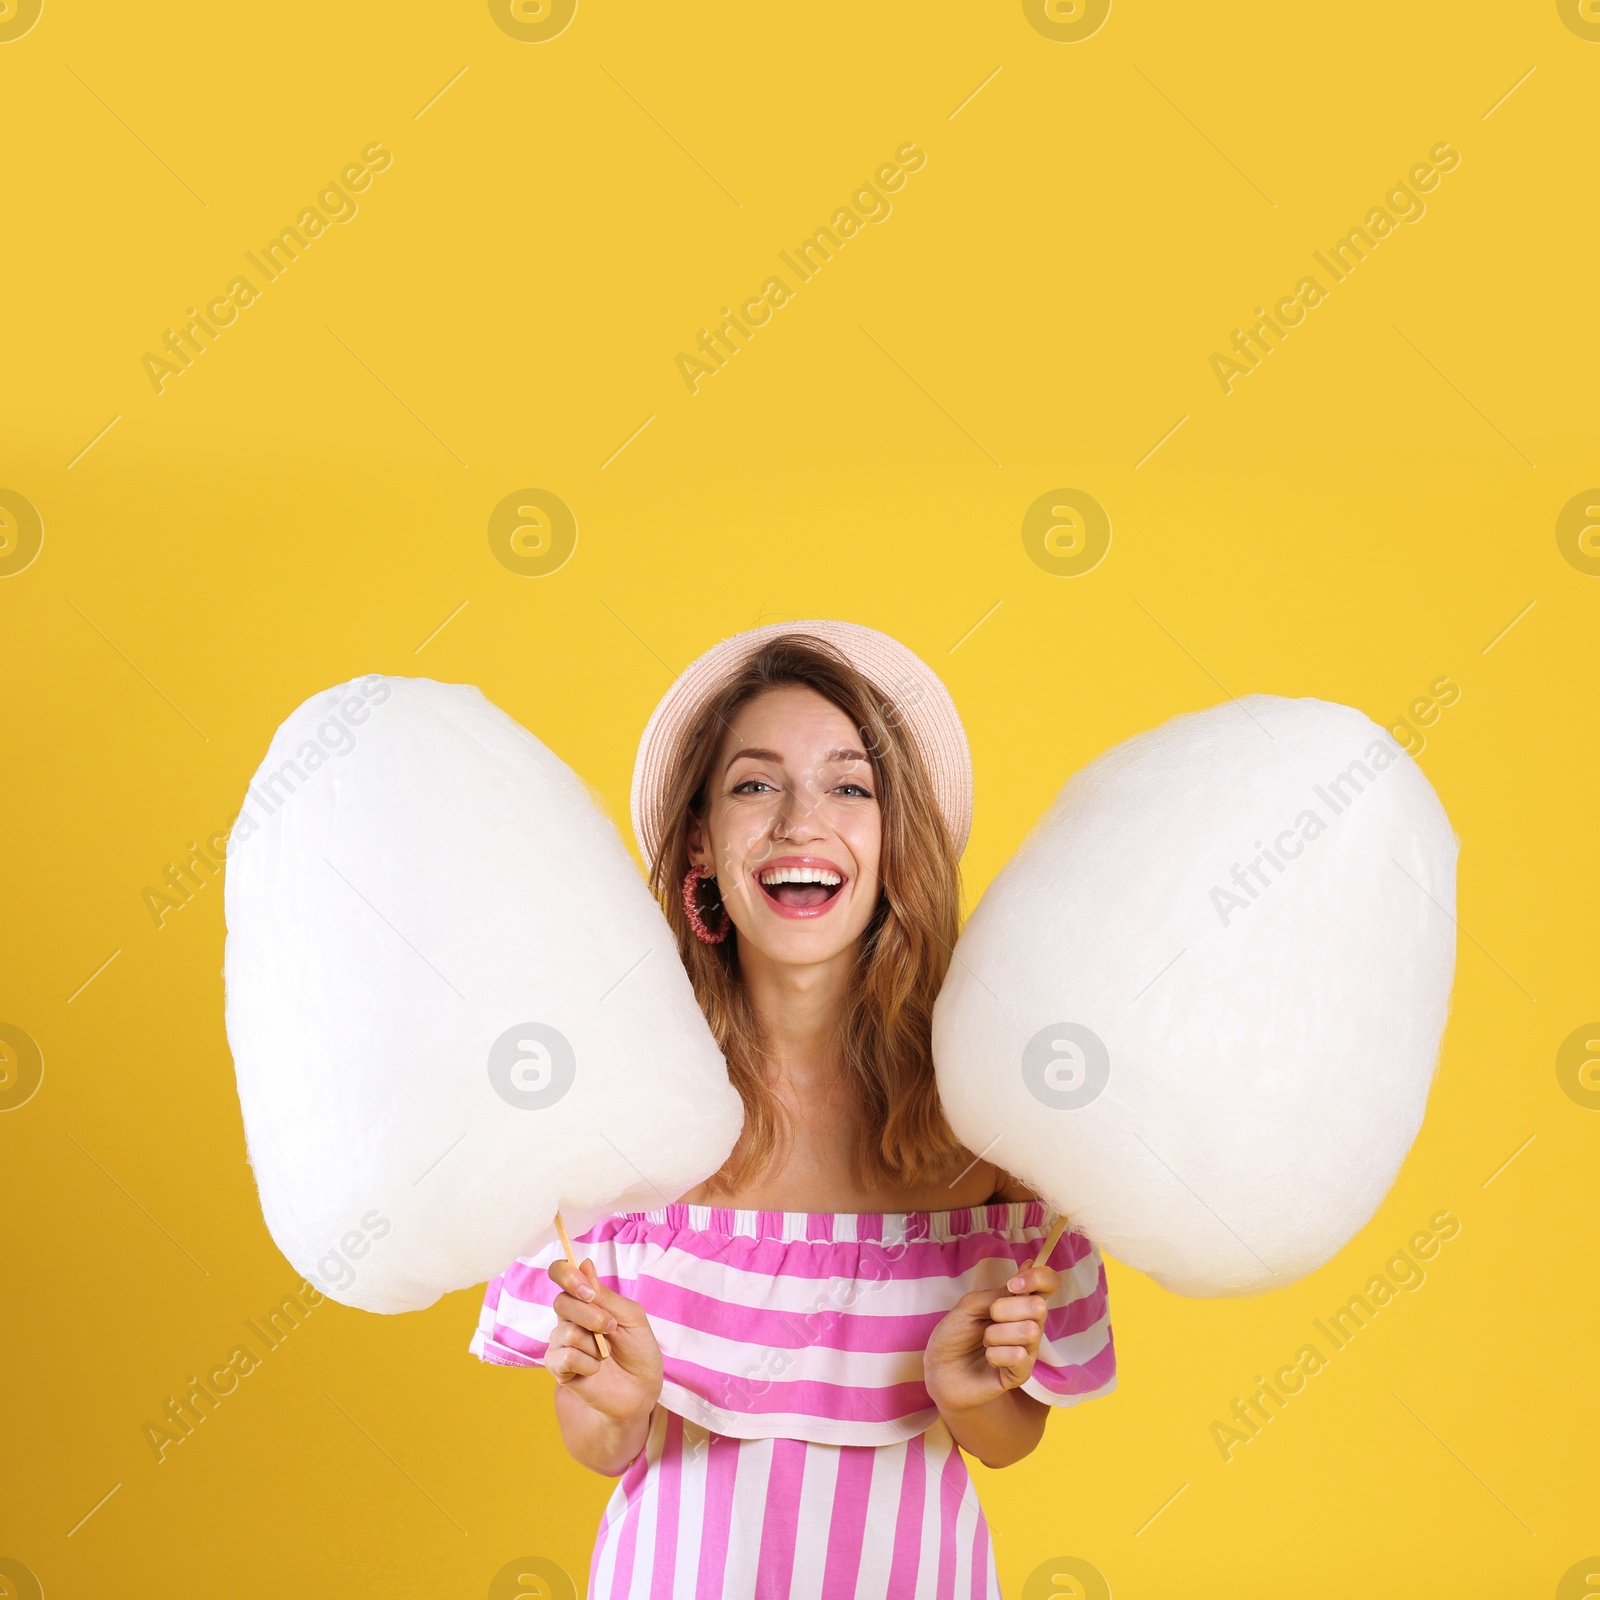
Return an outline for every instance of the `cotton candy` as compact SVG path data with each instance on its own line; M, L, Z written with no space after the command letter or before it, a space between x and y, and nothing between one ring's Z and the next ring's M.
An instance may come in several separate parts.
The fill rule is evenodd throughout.
M962 1142L1026 1181L1108 1252L1186 1296L1238 1295L1286 1285L1326 1261L1372 1217L1419 1129L1444 1027L1454 968L1455 838L1439 800L1418 766L1358 710L1322 701L1258 695L1179 718L1113 748L1072 778L967 922L934 1014L934 1046L941 1099Z
M268 1230L294 1267L336 1300L376 1312L420 1309L450 1290L480 1283L550 1239L558 1206L574 1233L611 1209L645 1209L673 1201L722 1165L740 1131L743 1113L662 916L613 828L571 769L472 686L371 676L313 696L279 728L230 835L226 871L226 1016L247 1140Z

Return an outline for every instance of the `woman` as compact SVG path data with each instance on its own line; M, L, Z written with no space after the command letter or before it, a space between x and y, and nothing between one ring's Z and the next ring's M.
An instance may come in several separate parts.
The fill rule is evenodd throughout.
M931 1013L958 930L958 860L970 819L970 769L963 730L943 686L914 655L883 635L850 624L808 623L765 628L725 642L684 673L646 728L634 781L635 826L691 980L746 1107L744 1131L723 1171L673 1205L607 1219L582 1237L590 1258L576 1271L553 1250L517 1262L489 1286L475 1352L488 1361L544 1365L554 1374L560 1431L575 1460L622 1480L607 1509L591 1565L590 1596L998 1596L992 1549L960 1451L1000 1468L1024 1458L1040 1441L1049 1409L1110 1391L1116 1372L1100 1257L1083 1235L1069 1229L1047 1263L1031 1264L1046 1224L1043 1206L992 1163L959 1147L939 1107L930 1048Z

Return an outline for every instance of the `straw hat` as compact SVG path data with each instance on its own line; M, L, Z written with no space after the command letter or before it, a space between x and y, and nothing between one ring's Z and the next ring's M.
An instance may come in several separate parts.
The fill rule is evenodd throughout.
M786 635L807 635L832 647L866 678L909 732L929 774L937 802L960 855L970 832L973 786L970 752L964 730L949 692L935 673L912 651L884 633L855 623L819 620L778 623L737 634L707 651L684 671L656 707L640 740L633 777L630 805L634 830L646 863L651 862L669 820L662 813L667 785L682 742L708 701L763 645Z

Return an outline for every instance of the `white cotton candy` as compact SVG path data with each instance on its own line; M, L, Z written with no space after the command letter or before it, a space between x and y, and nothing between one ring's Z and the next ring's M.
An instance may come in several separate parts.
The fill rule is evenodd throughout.
M989 890L964 930L933 1020L940 1095L959 1138L1032 1186L1108 1252L1183 1295L1238 1295L1285 1285L1326 1261L1372 1217L1420 1128L1454 977L1455 839L1439 800L1418 766L1358 710L1328 702L1257 695L1184 716L1112 749L1075 776Z
M249 1150L269 1231L293 1266L338 1301L378 1312L423 1308L448 1291L482 1282L549 1239L558 1206L573 1233L612 1209L648 1209L675 1199L720 1167L740 1131L743 1113L661 914L614 830L573 771L472 686L373 676L313 696L277 732L230 837L226 875L226 1014Z

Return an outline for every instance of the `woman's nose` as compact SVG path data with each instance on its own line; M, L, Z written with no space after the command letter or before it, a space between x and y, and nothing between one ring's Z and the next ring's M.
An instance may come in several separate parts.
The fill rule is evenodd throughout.
M811 787L786 790L776 818L775 836L791 841L819 838L825 831L818 819L819 797Z

